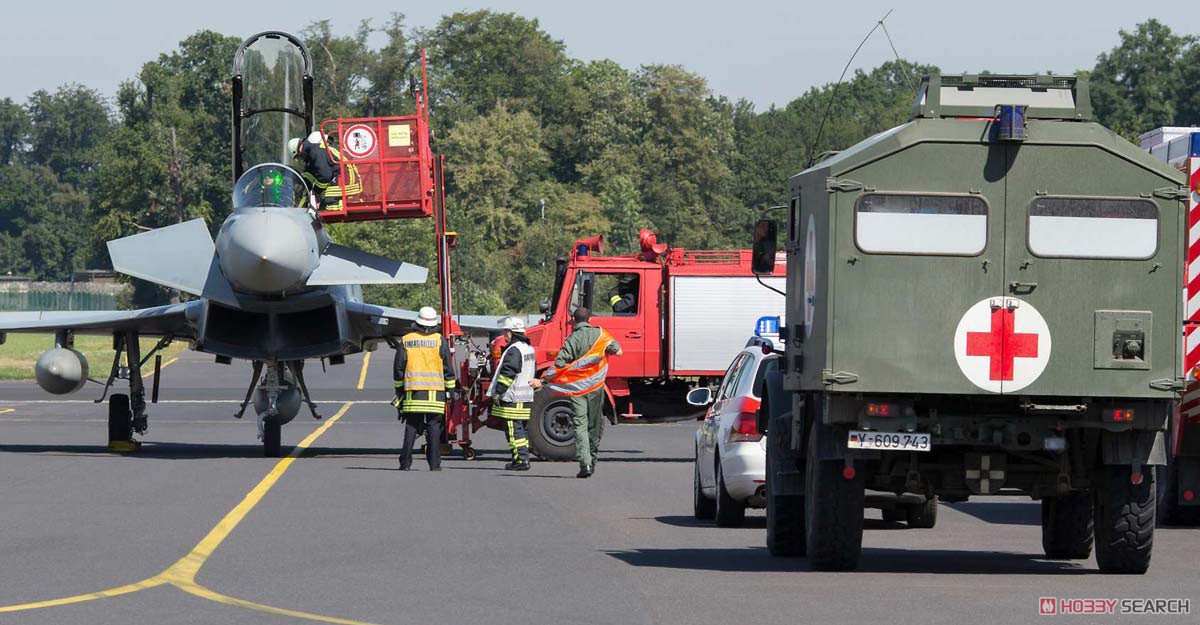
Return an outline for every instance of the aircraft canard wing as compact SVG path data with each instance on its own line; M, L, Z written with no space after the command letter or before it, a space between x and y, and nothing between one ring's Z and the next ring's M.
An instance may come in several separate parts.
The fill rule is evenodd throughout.
M114 270L130 276L237 307L238 303L232 288L220 270L216 256L214 243L203 218L189 221L109 241L107 245Z
M158 336L169 335L179 338L195 338L196 331L188 317L198 318L202 301L194 301L184 303L127 311L67 311L11 312L0 313L0 333L42 333L65 329L74 331L79 334L103 335L122 330L135 330L142 336Z
M317 267L307 280L307 285L315 286L385 284L419 284L427 281L428 269L341 245L329 244L321 256Z

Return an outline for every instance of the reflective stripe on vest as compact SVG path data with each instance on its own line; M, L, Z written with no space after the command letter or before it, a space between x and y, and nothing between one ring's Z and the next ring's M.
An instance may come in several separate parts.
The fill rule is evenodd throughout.
M406 391L444 391L447 387L444 371L444 366L441 355L442 337L436 333L427 334L418 332L412 332L402 337L402 343L405 349L407 358L403 378L403 386Z
M501 356L500 363L502 363L510 350L516 349L521 357L521 369L515 378L507 379L500 375L498 366L489 387L489 394L493 396L497 383L503 381L508 387L505 393L498 399L510 403L519 403L532 402L534 398L534 390L530 384L536 372L536 353L530 345L521 341L513 341Z
M555 395L581 396L601 388L604 384L608 368L608 356L607 349L615 339L601 327L600 335L592 346L582 357L559 370L553 370L546 387Z

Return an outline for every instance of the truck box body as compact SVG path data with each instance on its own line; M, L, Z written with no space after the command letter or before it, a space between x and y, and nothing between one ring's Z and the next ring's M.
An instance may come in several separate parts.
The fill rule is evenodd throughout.
M1180 310L1174 305L1182 279L1181 174L1096 123L1029 118L1021 142L988 141L994 120L980 116L918 115L910 122L867 139L790 179L789 261L807 269L789 276L789 301L787 318L793 336L803 338L802 356L788 363L789 388L869 393L1006 394L1088 397L1170 398L1171 392L1150 385L1180 377ZM1046 323L1038 346L1020 343L1036 332L1028 328L990 329L977 323L968 329L973 344L965 348L959 327L971 307L988 300L1036 309ZM1126 331L1145 340L1142 362L1112 358L1114 336ZM1028 366L1036 349L1050 355L1043 371L1026 384L1010 384L1011 369ZM965 375L965 367L1000 367L981 374L997 382L983 388Z
M734 356L745 347L748 336L752 334L758 319L764 316L783 316L785 298L765 288L753 277L723 275L671 275L669 279L667 291L669 309L667 317L668 373L675 376L721 375L729 366ZM764 282L780 290L785 288L784 278L767 277Z

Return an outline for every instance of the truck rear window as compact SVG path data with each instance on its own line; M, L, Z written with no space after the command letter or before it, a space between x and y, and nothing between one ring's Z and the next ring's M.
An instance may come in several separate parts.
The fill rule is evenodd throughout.
M1028 245L1030 252L1039 257L1117 259L1150 259L1156 254L1158 246L1158 212L1156 204L1151 200L1135 198L1040 197L1034 199L1029 206Z
M867 253L972 256L982 253L987 244L988 205L981 197L969 195L927 195L903 193L866 193L859 198L856 205L855 237L858 248Z

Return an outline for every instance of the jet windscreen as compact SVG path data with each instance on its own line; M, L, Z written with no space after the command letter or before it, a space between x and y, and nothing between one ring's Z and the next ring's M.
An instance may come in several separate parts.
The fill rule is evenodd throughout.
M300 175L295 171L285 166L274 163L256 165L244 173L235 184L233 196L233 209L268 206L281 207L305 207L308 200L308 188Z

